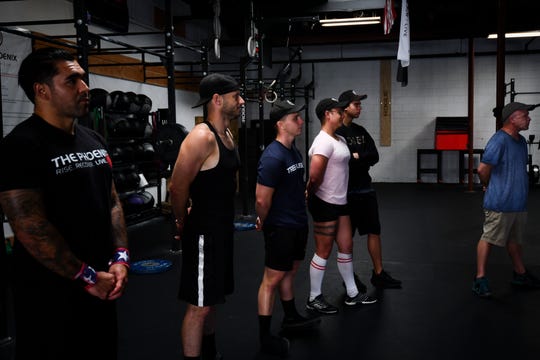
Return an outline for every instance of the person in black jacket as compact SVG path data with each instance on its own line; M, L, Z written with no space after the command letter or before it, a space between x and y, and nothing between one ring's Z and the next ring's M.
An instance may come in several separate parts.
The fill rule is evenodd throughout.
M377 198L376 193L372 185L372 180L369 174L369 169L379 161L379 155L374 141L365 128L357 124L353 123L353 119L358 118L361 112L361 100L366 99L368 95L360 95L351 89L340 94L339 101L347 102L348 106L344 110L344 116L343 125L335 132L345 138L351 154L349 164L348 201L352 228L352 235L356 229L361 236L367 234L367 246L373 265L371 283L377 288L401 288L401 281L395 279L384 270L382 262L381 233ZM356 277L359 288L366 289L365 285Z

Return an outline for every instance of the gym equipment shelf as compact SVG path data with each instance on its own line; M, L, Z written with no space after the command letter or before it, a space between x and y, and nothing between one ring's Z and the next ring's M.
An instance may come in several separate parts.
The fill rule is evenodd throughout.
M458 166L459 172L459 184L466 183L465 176L469 170L466 167L467 163L464 158L469 155L468 150L450 150L428 149L417 149L417 182L422 184L422 174L436 174L437 178L437 183L443 183L442 168L442 158L444 152L453 151L459 151L459 162ZM422 160L424 155L436 155L436 167L426 168L422 166ZM479 155L481 160L484 150L482 149L473 149L473 155ZM473 173L476 173L476 169L473 169Z

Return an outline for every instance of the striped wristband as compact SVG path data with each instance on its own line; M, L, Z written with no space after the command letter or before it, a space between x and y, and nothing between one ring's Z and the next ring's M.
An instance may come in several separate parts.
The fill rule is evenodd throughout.
M114 264L120 264L125 265L128 269L130 266L130 259L129 250L126 248L117 248L114 253L112 259L110 260L108 265L110 266Z
M83 263L80 270L79 271L74 278L74 280L78 280L81 281L82 285L87 289L95 285L97 281L97 273L92 267L85 263Z

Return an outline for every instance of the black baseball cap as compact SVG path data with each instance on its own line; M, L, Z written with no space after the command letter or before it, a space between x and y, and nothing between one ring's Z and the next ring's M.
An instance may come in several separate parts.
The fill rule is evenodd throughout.
M288 100L279 100L274 103L270 112L270 121L274 123L278 121L286 115L299 112L305 109L305 105L299 106L295 105L292 101Z
M348 90L344 92L339 96L339 101L346 101L348 106L351 102L363 100L367 98L366 94L361 95L357 94L354 90Z
M230 92L237 91L240 87L237 81L232 77L228 75L218 73L214 73L208 75L201 80L199 88L199 92L200 98L196 105L191 108L196 108L209 102L214 94L222 95Z
M338 101L337 99L333 98L325 98L320 101L317 105L315 110L317 117L321 120L323 120L325 112L326 111L337 108L339 109L343 109L347 107L348 106L348 102L344 101Z
M504 106L502 110L501 121L504 122L516 111L521 110L525 110L529 111L534 109L538 105L531 105L525 104L518 102L512 102Z

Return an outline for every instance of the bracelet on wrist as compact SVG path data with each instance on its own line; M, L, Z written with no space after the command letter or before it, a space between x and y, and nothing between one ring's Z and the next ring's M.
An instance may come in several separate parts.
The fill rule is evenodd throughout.
M97 274L96 272L92 267L85 263L83 263L79 272L75 275L74 280L80 281L81 283L86 289L95 285L97 281Z
M114 264L120 264L125 265L128 269L130 266L130 257L129 250L126 248L117 248L114 253L112 258L109 262L108 265L110 266Z

